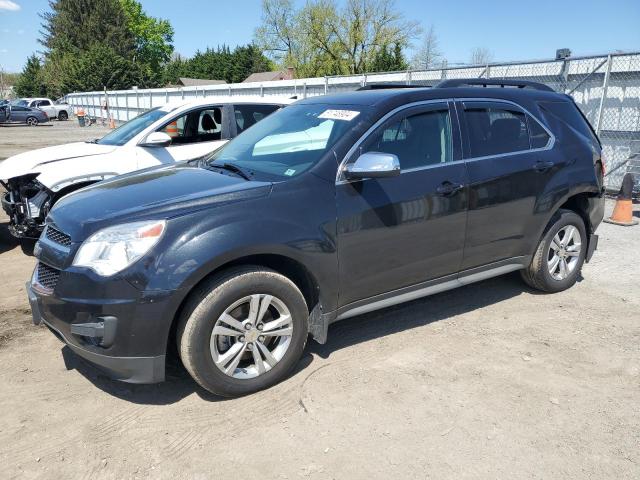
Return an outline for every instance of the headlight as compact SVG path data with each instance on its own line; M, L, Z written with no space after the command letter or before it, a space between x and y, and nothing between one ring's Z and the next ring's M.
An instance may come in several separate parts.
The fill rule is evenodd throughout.
M155 246L160 239L164 231L166 223L163 219L162 221L144 221L118 225L100 230L83 242L74 259L73 265L90 268L102 276L109 276L121 271L139 259Z

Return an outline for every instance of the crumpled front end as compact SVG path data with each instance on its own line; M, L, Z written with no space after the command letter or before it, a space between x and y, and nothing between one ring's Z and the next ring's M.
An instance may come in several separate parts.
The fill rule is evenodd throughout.
M30 174L10 179L6 182L2 182L6 191L2 197L2 207L10 219L9 229L12 235L18 238L38 238L43 228L45 219L52 205L53 193L36 180L37 174Z

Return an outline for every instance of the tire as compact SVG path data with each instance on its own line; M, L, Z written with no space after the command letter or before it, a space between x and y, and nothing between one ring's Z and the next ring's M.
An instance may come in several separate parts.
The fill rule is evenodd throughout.
M27 117L26 121L27 125L32 126L37 126L39 122L37 118L35 117L29 116L31 117Z
M57 116L57 119L60 121L67 121L68 119L68 113L65 111L60 111Z
M267 388L283 380L297 364L304 350L308 334L308 320L309 312L303 295L293 282L286 277L272 270L255 266L245 266L231 269L207 281L193 292L184 309L177 330L177 348L184 366L197 383L205 389L220 396L231 397L241 396ZM253 305L257 314L250 314Z
M554 215L537 247L529 267L521 271L522 277L526 284L535 289L549 293L556 293L572 287L576 282L584 263L587 247L587 238L585 225L583 219L573 211L561 209Z

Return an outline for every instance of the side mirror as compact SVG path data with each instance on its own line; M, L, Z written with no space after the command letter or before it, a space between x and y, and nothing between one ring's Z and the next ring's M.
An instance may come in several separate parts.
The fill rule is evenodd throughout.
M166 147L172 144L172 138L167 134L163 132L153 132L147 136L145 141L140 146L147 147Z
M345 177L350 180L369 178L380 178L398 176L401 172L400 162L397 156L393 154L377 152L367 152L360 155L355 162L347 165L344 171Z

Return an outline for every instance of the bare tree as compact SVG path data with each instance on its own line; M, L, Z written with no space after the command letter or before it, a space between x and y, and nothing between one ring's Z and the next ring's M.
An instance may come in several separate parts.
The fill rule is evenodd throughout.
M256 42L282 64L286 61L296 68L300 75L308 74L317 75L348 73L356 74L366 72L382 49L394 45L405 47L422 32L418 22L406 20L396 7L395 0L347 0L341 9L337 0L309 0L297 11L292 0L263 0L263 12L262 25L255 31Z
M297 13L292 0L263 0L262 5L262 22L255 32L256 43L275 59L280 61L293 56L297 41L296 36L296 29Z
M488 49L484 47L477 47L472 50L470 58L470 63L474 65L485 65L492 62L494 58L494 54Z
M430 69L435 67L444 60L442 57L442 53L439 47L439 41L434 27L432 24L428 29L423 38L422 44L414 56L412 62L412 66L417 69Z

